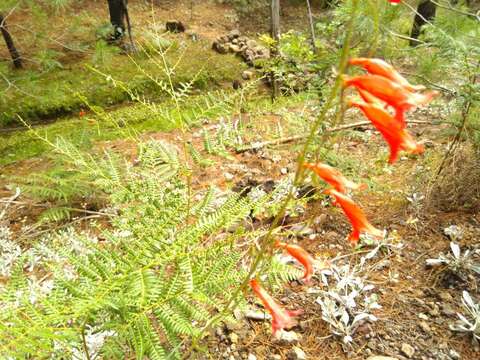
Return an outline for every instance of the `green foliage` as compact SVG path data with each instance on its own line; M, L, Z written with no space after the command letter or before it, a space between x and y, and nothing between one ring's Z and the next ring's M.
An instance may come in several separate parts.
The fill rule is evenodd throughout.
M71 113L80 110L84 105L84 97L92 105L108 106L131 99L130 95L134 92L158 101L165 97L164 93L159 92L157 80L167 80L164 74L157 79L148 76L158 71L158 61L142 53L137 55L134 59L137 66L133 65L130 58L118 56L118 49L99 41L90 61L71 65L63 70L55 54L50 51L45 51L39 60L48 71L41 73L31 70L19 72L9 71L4 75L12 85L8 85L7 80L0 78L0 83L4 87L0 101L0 127L19 123L18 114L27 122ZM215 60L219 55L207 53L205 44L197 42L184 49L171 49L164 55L169 63L176 64L176 69L172 77L173 84L178 87L183 83L192 82L192 86L197 89L214 88L222 81L231 81L237 76L239 63L233 56L222 56L221 61ZM128 93L107 79L85 68L86 64L123 82L128 86ZM139 66L145 71L139 71ZM76 96L81 93L82 97Z
M210 193L193 208L189 208L188 189L176 174L181 168L175 148L164 143L152 141L140 144L138 164L134 166L126 164L121 168L109 161L95 162L91 157L81 157L71 149L64 149L64 156L80 170L97 179L96 186L109 195L112 208L119 212L112 219L112 227L101 236L107 241L100 247L95 241L83 240L79 234L71 232L60 235L61 248L51 250L60 252L61 262L41 261L35 266L53 271L54 286L45 294L37 293L33 302L31 285L20 263L0 296L2 307L0 344L6 356L43 358L61 351L65 353L84 353L83 337L108 336L103 348L94 350L105 354L135 352L137 358L145 357L162 359L168 356L180 358L182 340L201 335L201 327L211 318L212 311L218 310L225 301L224 294L239 284L245 273L239 265L242 253L235 247L235 236L223 237L222 241L215 235L246 217L259 202L233 194L220 203ZM288 277L277 265L274 275L277 279ZM78 243L75 247L64 247L71 241Z

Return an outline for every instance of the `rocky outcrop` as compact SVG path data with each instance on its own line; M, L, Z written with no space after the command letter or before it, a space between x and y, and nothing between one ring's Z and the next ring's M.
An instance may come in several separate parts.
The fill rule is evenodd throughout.
M257 60L263 59L267 59L270 57L270 53L269 49L259 44L254 40L242 35L239 30L233 30L226 35L221 36L216 39L211 48L221 54L233 53L239 56L250 66L254 66Z

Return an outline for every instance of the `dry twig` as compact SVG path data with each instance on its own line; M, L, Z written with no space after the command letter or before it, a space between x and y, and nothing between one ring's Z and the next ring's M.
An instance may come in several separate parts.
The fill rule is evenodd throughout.
M248 151L257 150L268 146L284 144L301 140L305 139L306 135L302 134L303 135L298 135L280 138L273 140L264 141L260 142L254 142L244 147L237 149L235 153L243 153ZM359 122L348 124L325 130L325 132L330 133L349 129L358 127L371 125L371 121L362 121ZM410 120L406 123L415 124L432 124L435 122L427 121L414 120Z

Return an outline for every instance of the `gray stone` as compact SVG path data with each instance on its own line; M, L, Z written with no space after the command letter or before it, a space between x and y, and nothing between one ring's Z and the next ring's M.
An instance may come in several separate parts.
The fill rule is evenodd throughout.
M444 291L438 294L439 299L446 302L450 302L454 299L453 298L448 292Z
M408 358L412 358L415 352L415 349L410 345L406 343L402 343L401 348L401 352Z
M242 79L245 80L251 80L254 76L254 72L252 71L246 70L242 72Z
M220 54L224 54L228 53L228 49L226 45L220 41L218 40L217 40L213 43L212 48L212 49Z
M242 328L242 324L241 322L233 321L226 321L225 323L225 327L231 332L239 330Z
M236 29L233 30L228 33L228 36L229 40L232 40L237 38L240 37L240 30Z
M419 313L418 316L420 319L425 320L429 320L429 317L425 314L423 313Z
M300 341L302 337L301 335L293 331L288 331L282 330L277 333L277 340L281 342L288 343L296 343Z
M307 357L304 351L300 348L296 346L292 346L294 347L289 351L287 355L287 359L292 360L303 360L307 359Z
M444 304L442 305L442 309L441 311L443 315L451 317L456 315L456 313L454 309L448 304Z
M247 47L252 48L252 49L256 47L257 47L258 44L257 43L255 40L249 39L251 40L247 40L246 43Z
M431 329L427 322L423 321L421 321L420 323L419 321L419 326L422 330L428 334L431 332Z
M245 317L248 319L260 321L271 320L271 315L267 313L259 311L249 310L245 312Z
M241 51L241 50L239 46L234 44L230 44L229 46L229 50L234 53L240 53Z
M233 344L237 344L239 340L239 338L237 334L232 332L232 333L229 334L229 338L231 343Z

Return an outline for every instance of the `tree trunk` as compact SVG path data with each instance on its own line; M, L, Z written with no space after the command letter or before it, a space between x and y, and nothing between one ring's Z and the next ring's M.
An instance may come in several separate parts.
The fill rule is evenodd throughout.
M276 41L271 51L272 58L278 56L278 43L280 39L280 0L271 0L271 36ZM273 70L271 74L272 88L272 100L279 96L279 85Z
M11 36L7 28L7 26L4 17L0 13L0 30L2 34L12 59L14 67L18 69L23 67L22 60L20 55L14 44L13 38Z
M417 14L415 15L414 22L412 27L411 34L410 46L415 46L419 44L418 38L421 32L421 28L427 23L431 22L435 17L437 8L435 4L429 0L425 0L420 3L417 8Z
M317 51L317 47L315 44L316 41L315 36L315 25L313 22L312 8L310 5L310 0L307 0L308 21L310 24L310 33L312 44L312 49L315 54Z
M124 0L108 0L108 4L110 16L110 22L114 28L113 41L123 37L125 33L125 20L126 14Z

